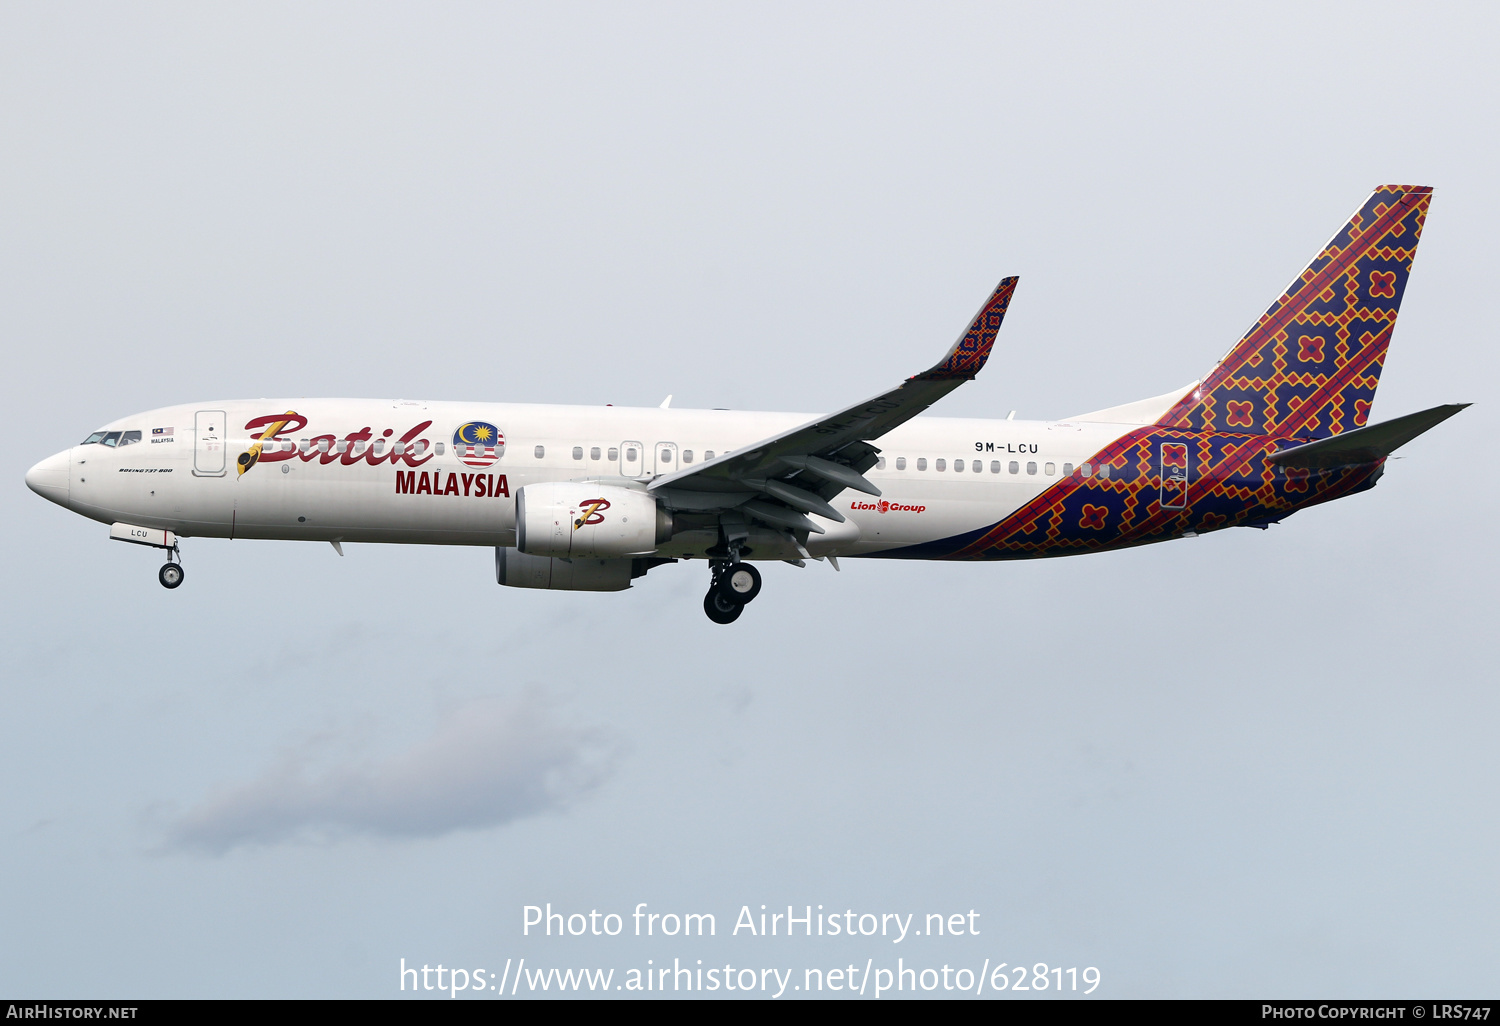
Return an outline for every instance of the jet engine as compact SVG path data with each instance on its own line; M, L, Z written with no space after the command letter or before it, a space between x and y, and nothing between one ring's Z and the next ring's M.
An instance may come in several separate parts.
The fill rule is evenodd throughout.
M498 584L511 587L579 591L616 591L628 589L635 574L635 559L569 559L530 555L513 548L496 547L496 575Z
M672 515L658 506L654 497L641 490L586 482L546 482L526 485L518 491L516 503L517 548L521 554L576 559L610 559L649 555L672 535Z
M617 591L629 588L633 579L641 577L656 566L678 562L672 558L644 557L609 559L578 558L574 559L529 555L514 548L501 546L496 549L496 581L503 586L549 590L590 591Z

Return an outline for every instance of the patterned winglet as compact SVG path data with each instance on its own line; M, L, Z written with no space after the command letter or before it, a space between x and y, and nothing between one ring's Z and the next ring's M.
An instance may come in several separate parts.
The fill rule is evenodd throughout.
M1194 430L1327 437L1366 423L1431 197L1430 186L1385 185L1377 187L1362 207L1211 373L1158 421L1160 425Z
M975 377L987 361L1018 281L1018 275L1003 278L942 362L909 380L921 381L962 379L969 380Z

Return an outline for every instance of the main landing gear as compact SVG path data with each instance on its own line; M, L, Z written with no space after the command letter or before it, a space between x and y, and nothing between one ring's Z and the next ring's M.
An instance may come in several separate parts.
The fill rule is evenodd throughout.
M168 550L168 562L160 568L158 576L162 586L168 589L175 589L181 585L185 575L180 560L180 553L175 547ZM176 555L177 561L173 562L173 555Z
M733 623L740 615L744 607L758 595L762 586L761 575L752 564L735 560L714 560L711 569L711 584L704 601L704 611L712 621L719 624Z

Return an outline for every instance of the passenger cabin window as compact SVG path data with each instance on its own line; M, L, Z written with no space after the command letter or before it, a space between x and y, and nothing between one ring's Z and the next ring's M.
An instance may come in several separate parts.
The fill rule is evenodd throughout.
M1018 461L1010 461L1008 467L1008 473L1013 474L1019 474L1020 466Z
M534 458L539 459L543 459L545 456L545 446L541 445L536 445L534 449Z
M594 461L600 460L601 456L601 452L600 447L591 447L590 452L590 459Z
M618 449L614 447L608 448L607 459L611 462L618 460Z
M100 443L106 436L106 432L101 431L92 433L80 444L84 445Z
M1044 473L1048 476L1055 476L1056 472L1056 464L1048 461L1044 466Z
M581 461L583 458L583 448L580 446L575 446L572 450L572 458L576 461Z
M330 440L325 438L319 440L317 448L320 453L327 454L330 450Z
M935 461L935 469L940 472L946 470L946 463L945 459L940 458Z
M880 470L884 470L886 466L886 458L882 456L877 459L876 468Z
M990 467L991 473L998 474L1001 472L1002 466L1001 461L992 461Z
M963 472L965 468L965 461L961 459L954 460L954 472Z
M1108 464L1100 465L1097 471L1097 476L1103 479L1108 479L1110 476L1110 468Z
M917 471L927 471L927 462L926 458L917 458Z
M123 446L138 443L142 440L142 433L140 430L124 431L120 438L118 445Z
M895 468L898 470L906 470L906 457L898 457L895 462Z
M374 446L374 453L378 456L382 454L384 448L385 438L375 439ZM289 441L283 444L283 449L289 449L291 444Z
M637 461L638 451L635 447L627 447L625 450L625 460L629 463L633 463Z
M711 462L715 457L715 452L712 450L706 450L704 453L704 459Z
M692 463L694 460L694 451L690 449L683 451L682 458L684 463Z
M1080 467L1080 472L1084 478L1090 478L1093 474L1093 469L1091 463L1083 463Z
M1026 472L1030 475L1035 475L1037 472L1037 464L1034 462L1028 462L1026 465Z
M659 451L659 462L664 464L672 462L672 449L664 448Z
M1063 476L1071 476L1073 472L1073 465L1070 463L1063 463Z

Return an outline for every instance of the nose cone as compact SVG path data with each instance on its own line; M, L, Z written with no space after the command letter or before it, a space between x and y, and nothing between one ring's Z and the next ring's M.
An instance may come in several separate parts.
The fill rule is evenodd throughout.
M63 451L39 462L27 471L25 478L26 483L34 492L51 501L65 504L69 496L69 483L70 455L69 451Z

